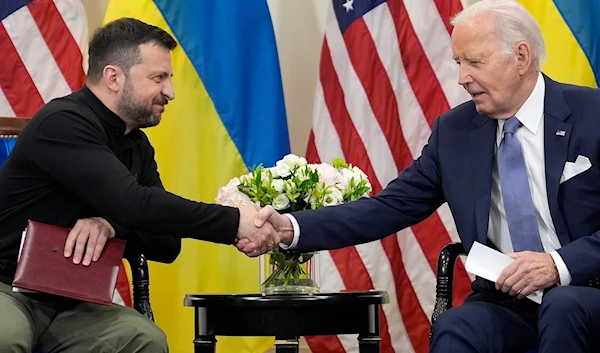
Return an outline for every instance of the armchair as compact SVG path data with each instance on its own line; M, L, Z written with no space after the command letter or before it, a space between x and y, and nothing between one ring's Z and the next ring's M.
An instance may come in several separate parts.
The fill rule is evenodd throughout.
M143 254L136 254L126 258L130 266L132 275L133 301L133 308L149 319L154 320L153 312L149 300L149 274L147 260ZM29 118L10 118L0 117L0 168L6 159L14 146L18 135L25 126L30 120Z
M460 241L456 243L450 243L443 247L439 254L437 266L436 279L436 297L434 309L431 320L433 326L438 317L453 306L452 299L452 293L454 277L454 266L457 260L460 255L466 255L467 253ZM538 351L530 351L527 353L535 353Z
M434 309L431 320L432 324L433 325L439 316L453 306L452 300L453 294L452 292L454 279L454 266L457 260L460 255L466 255L466 251L461 242L447 244L447 245L442 248L438 257L436 277L436 297Z

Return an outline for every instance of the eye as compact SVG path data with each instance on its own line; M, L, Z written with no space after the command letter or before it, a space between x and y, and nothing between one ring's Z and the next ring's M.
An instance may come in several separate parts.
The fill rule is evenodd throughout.
M153 76L151 76L151 79L155 81L156 83L160 83L162 82L169 77L166 73L161 73Z
M481 63L480 61L470 60L468 61L469 65L476 67L478 67Z

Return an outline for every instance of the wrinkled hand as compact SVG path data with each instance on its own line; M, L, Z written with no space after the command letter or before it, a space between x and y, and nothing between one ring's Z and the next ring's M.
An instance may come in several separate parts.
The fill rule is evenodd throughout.
M235 243L237 248L248 256L253 257L258 256L274 249L280 243L280 236L270 224L265 224L264 226L260 227L255 224L255 218L260 208L258 205L252 204L246 204L248 205L243 205L239 208L240 214L240 218L238 232Z
M115 231L109 222L102 218L97 217L91 218L79 219L75 225L68 234L64 250L64 256L68 258L73 252L73 263L78 264L81 262L84 266L88 266L91 262L99 259L102 252L107 241L115 236Z
M496 289L500 290L513 296L518 295L519 300L538 290L547 288L557 283L559 279L559 275L551 255L547 253L542 253L526 251L507 255L516 260L503 270L496 282Z

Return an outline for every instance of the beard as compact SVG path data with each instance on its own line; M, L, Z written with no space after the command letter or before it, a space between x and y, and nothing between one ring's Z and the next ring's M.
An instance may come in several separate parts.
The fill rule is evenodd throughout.
M127 121L131 126L132 129L156 126L160 121L160 115L154 114L152 110L152 105L148 107L144 104L136 101L130 79L127 77L121 98L118 103L117 106L118 111L123 115L123 119ZM160 98L155 98L152 103L165 105L169 102L166 98L161 96Z

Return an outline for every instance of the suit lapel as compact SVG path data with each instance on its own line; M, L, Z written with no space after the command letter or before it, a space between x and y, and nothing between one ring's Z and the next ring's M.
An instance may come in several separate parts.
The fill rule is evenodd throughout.
M487 235L489 219L493 161L494 153L494 146L496 139L497 125L497 121L486 116L478 114L472 122L478 127L469 133L469 146L470 156L473 193L475 208L475 216L477 232L477 240L483 244L487 244Z
M563 246L569 243L569 237L558 204L558 192L560 184L560 179L567 157L569 142L573 125L565 122L566 118L571 114L563 95L560 84L544 76L546 88L544 107L544 131L545 165L547 195L552 218L559 240Z

